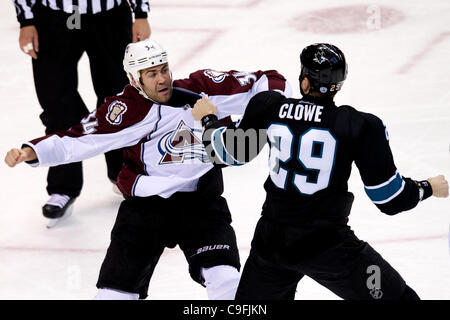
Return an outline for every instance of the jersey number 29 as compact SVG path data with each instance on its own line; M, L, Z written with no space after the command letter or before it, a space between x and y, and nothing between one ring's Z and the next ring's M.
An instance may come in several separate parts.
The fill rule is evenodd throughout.
M288 162L293 157L299 162L310 175L293 172L291 184L292 183L299 193L311 195L318 191L328 187L331 175L333 169L337 142L335 138L327 129L319 128L311 128L302 134L299 138L298 154L293 155L293 145L294 135L289 126L282 124L271 124L268 129L268 135L270 143L270 154L269 158L270 176L274 184L279 188L286 189L288 181L288 170L284 168L284 163ZM314 171L316 172L316 180L309 177Z

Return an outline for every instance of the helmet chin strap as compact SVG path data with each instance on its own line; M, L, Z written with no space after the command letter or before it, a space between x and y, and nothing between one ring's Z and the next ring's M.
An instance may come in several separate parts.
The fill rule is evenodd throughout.
M132 83L131 83L133 87L137 90L138 90L139 94L144 97L144 98L153 102L154 102L153 100L149 98L143 89L138 83L137 86Z

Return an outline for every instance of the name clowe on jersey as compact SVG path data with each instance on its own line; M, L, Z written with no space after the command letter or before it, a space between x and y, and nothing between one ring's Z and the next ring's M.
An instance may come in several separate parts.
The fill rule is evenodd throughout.
M313 105L315 104L302 103L304 104L284 103L280 108L279 113L279 117L282 119L287 118L285 119L290 119L308 121L321 122L321 118L323 106Z
M159 164L163 164L182 163L187 160L196 159L200 160L202 162L210 162L210 161L200 137L199 139L194 133L194 132L198 131L201 136L202 130L190 128L184 121L180 121L177 127L177 129L166 134L162 137L158 144L158 149L162 156L160 160Z

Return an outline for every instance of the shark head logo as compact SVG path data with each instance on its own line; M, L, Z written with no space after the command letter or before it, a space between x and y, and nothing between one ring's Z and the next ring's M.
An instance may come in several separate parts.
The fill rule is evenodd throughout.
M315 55L314 59L312 60L314 61L320 64L321 64L325 61L329 61L328 60L324 55L323 51L318 51Z
M177 129L166 134L162 137L158 144L158 149L162 156L160 160L159 164L165 164L182 163L186 160L197 159L203 162L210 162L201 139L194 134L195 130L186 125L183 120L177 125Z

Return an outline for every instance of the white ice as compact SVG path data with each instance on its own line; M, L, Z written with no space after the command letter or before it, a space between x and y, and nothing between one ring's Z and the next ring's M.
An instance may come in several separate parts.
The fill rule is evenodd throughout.
M450 138L450 69L448 59L450 55L450 2L445 0L377 1L366 2L353 0L338 1L240 0L231 1L213 0L152 0L152 10L149 18L152 28L152 37L167 48L175 78L186 77L190 72L205 68L248 71L276 69L286 76L298 93L299 51L312 42L329 42L337 45L345 52L349 63L349 76L336 100L338 104L349 104L363 111L374 113L383 119L389 130L391 146L398 169L405 176L422 179L442 173L450 178L449 146ZM95 295L98 272L109 243L109 236L121 198L113 193L107 177L103 155L84 162L84 189L75 204L73 216L53 229L46 229L41 207L48 197L45 190L47 169L35 169L23 164L11 170L2 162L0 166L0 299L90 299ZM348 187L356 196L349 224L360 238L369 242L395 268L423 299L450 299L449 221L449 200L433 198L419 204L414 210L392 217L381 214L364 193L358 170L354 168ZM19 28L16 20L14 7L10 1L1 1L0 95L1 99L0 152L2 158L11 147L20 147L24 141L43 135L44 128L39 119L40 109L34 89L30 58L21 52L18 45ZM243 265L247 257L254 228L265 196L262 185L268 174L266 152L249 165L224 170L225 192L232 213ZM205 290L190 279L186 262L181 250L166 249L157 267L149 287L149 299L207 299ZM337 23L327 19L318 29L303 31L294 28L301 19L294 19L313 11L338 7L361 6L342 18L329 9L327 17L341 20ZM340 299L335 295L306 277L299 283L296 299ZM79 65L80 92L92 111L96 100L91 84L88 59L84 55ZM392 18L386 8L393 8L402 13L404 19L393 25L383 24ZM348 26L348 33L330 32Z

